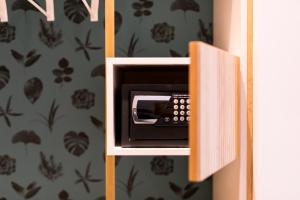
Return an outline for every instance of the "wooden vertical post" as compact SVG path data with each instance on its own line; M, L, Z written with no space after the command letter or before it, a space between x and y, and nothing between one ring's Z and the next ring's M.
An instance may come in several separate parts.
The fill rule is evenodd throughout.
M253 166L253 0L247 0L247 200L252 200L256 197L254 197Z
M111 57L115 57L115 0L105 0L105 58ZM105 162L106 174L106 190L105 188L106 196L106 200L115 200L115 156L108 156L106 153L106 164ZM108 134L110 133L106 133L106 135Z

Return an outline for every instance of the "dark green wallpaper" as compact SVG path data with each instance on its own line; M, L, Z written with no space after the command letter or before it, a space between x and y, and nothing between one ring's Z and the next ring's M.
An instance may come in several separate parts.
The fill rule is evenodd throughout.
M7 0L9 19L9 23L0 23L0 200L22 200L26 199L39 200L104 200L105 172L103 119L104 121L104 29L103 25L104 7L104 0L100 0L99 22L95 23L90 22L88 14L80 0L55 0L55 23L46 22L45 17L24 0ZM212 41L212 0L116 0L116 47L118 56L187 56L188 41L197 40ZM173 200L191 199L212 200L211 180L198 184L189 183L187 177L187 157L123 157L117 159L117 169L116 184L117 199L148 200ZM38 0L39 4L43 5L43 0Z

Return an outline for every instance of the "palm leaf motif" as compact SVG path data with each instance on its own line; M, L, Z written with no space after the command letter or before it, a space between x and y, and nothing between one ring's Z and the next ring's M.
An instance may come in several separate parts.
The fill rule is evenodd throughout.
M8 83L10 79L10 71L4 66L0 66L0 90L4 88Z
M79 24L83 22L88 16L88 12L83 3L82 0L66 0L64 3L64 12L68 19L77 24Z
M61 163L57 164L54 159L54 156L52 155L51 154L48 160L46 156L43 152L40 152L40 159L41 159L39 167L40 172L48 179L52 181L53 181L62 176L63 174L62 170L63 170L62 164Z
M131 37L127 50L126 50L122 48L120 48L120 49L125 56L128 57L133 57L137 54L141 52L143 50L138 50L137 52L136 47L139 41L139 39L140 38L136 37L135 32Z
M203 20L199 19L199 27L198 38L203 41L208 43L211 44L213 43L213 28L212 23L209 23L208 27L206 27L205 22L204 24Z
M89 145L89 137L83 132L77 133L73 131L69 131L71 132L66 133L64 137L64 144L66 149L72 154L79 157L80 156L88 149Z
M15 11L19 10L23 10L24 12L31 11L39 12L33 5L26 0L15 0L15 1L12 5L12 10Z
M43 84L41 80L39 78L35 77L30 79L25 83L24 88L24 93L28 100L33 104L39 99L42 93L43 89Z
M127 195L131 198L132 196L132 194L135 188L143 182L140 182L136 183L136 179L139 172L137 169L136 171L134 166L133 165L130 171L129 176L126 183L125 183L121 181L120 181L123 186L125 187Z
M58 111L60 106L56 104L56 100L53 100L48 115L39 114L39 116L40 116L42 120L41 122L47 126L49 129L51 133L53 130L53 126L54 128L55 123L63 117L63 115L59 116L57 116Z

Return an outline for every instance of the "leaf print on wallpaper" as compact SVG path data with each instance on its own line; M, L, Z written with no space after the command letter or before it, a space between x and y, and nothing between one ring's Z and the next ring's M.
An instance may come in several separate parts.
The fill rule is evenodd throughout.
M92 178L91 174L90 173L91 166L91 162L89 162L86 168L84 175L83 175L78 171L80 170L75 169L75 173L78 177L79 179L74 183L77 184L82 183L87 193L90 193L89 183L94 183L103 181L102 179Z
M71 98L72 98L72 102L73 106L79 109L89 109L95 105L95 94L87 89L79 89L74 92Z
M173 40L174 40L175 34L175 27L168 24L169 23L163 22L165 23L159 23L155 24L151 30L152 35L152 39L159 43L168 43Z
M35 182L30 183L27 187L24 187L19 184L15 182L11 182L11 185L12 187L15 191L17 193L25 199L31 199L31 198L36 196L39 192L42 187L41 186L37 186L37 183Z
M183 55L174 50L170 49L169 51L171 56L174 57L189 57L189 56L188 52L186 55Z
M16 30L15 26L13 26L7 23L0 23L0 42L10 43L11 41L15 40L15 30Z
M28 144L34 144L39 145L41 144L41 140L40 138L34 131L30 130L23 130L18 132L13 136L12 141L13 144L22 143L26 146L25 147L26 155L28 152Z
M13 174L16 170L16 160L15 158L11 158L11 157L7 155L3 155L1 156L0 154L0 175L5 175L7 176Z
M82 1L83 0L65 0L64 5L64 12L68 19L73 22L77 24L79 24L83 22L88 16L89 14Z
M64 137L64 143L65 147L68 151L70 153L74 155L79 157L80 156L88 149L89 145L89 138L87 134L83 132L77 133L73 131L69 131L71 132L66 133Z
M0 90L2 90L8 83L10 79L10 71L4 66L0 66Z
M28 11L40 12L33 6L33 5L26 0L15 0L13 4L12 5L12 11L15 11L22 10L26 13Z
M56 100L53 100L49 111L48 115L39 114L39 115L41 118L42 119L37 121L42 122L40 123L45 124L49 129L52 133L55 123L65 116L62 115L58 116L57 117L58 110L60 106L56 104Z
M11 106L12 97L11 95L8 99L7 104L6 102L6 106L4 109L1 105L0 108L0 118L3 117L7 126L9 127L13 126L12 125L10 118L11 117L18 117L23 115L23 113L19 113L13 112Z
M34 49L30 51L26 54L26 56L23 55L17 51L12 49L11 52L12 55L18 63L20 63L26 67L26 68L31 66L33 65L40 59L41 55L42 54L37 54L36 50Z
M59 200L71 200L69 197L69 193L67 191L63 190L58 194Z
M135 55L143 51L143 49L137 50L136 51L136 47L139 41L139 39L140 38L136 37L135 32L131 37L127 50L126 50L122 48L120 48L121 52L125 55L124 56L128 57L132 57L137 56Z
M187 184L184 188L182 188L174 183L173 182L169 182L169 186L172 191L179 197L183 200L191 198L198 190L199 188L196 183L191 183Z
M99 65L94 68L91 73L91 77L93 78L98 77L100 76L105 77L105 64L100 64L102 65Z
M144 200L164 200L164 198L159 198L149 197Z
M200 7L198 3L194 0L175 0L171 5L170 11L171 9L171 11L182 10L184 13L184 17L186 22L186 12L189 11L198 12L200 11Z
M168 175L172 173L174 169L174 160L165 156L157 156L153 158L150 164L151 164L151 170L154 174L159 175Z
M136 2L132 3L132 8L135 9L134 16L137 17L149 16L153 13L152 12L150 9L153 7L153 2L149 0L139 0Z
M91 50L101 50L102 48L103 47L93 46L92 45L90 40L91 34L91 30L89 30L86 37L85 42L83 42L77 37L75 37L75 39L78 45L79 45L75 50L76 52L83 51L85 56L88 61L90 61L90 57L89 52Z
M135 166L132 166L131 170L126 183L122 181L119 182L123 185L122 186L126 189L126 192L129 198L133 197L132 196L132 192L133 194L134 189L137 189L135 188L143 183L141 182L143 181L136 183L136 179L139 172L139 170L135 170Z
M198 39L200 40L208 43L211 44L213 43L213 28L212 23L209 23L207 28L205 24L203 21L203 20L200 19L198 20L199 26Z
M39 99L42 93L43 89L43 84L41 80L39 78L35 77L30 79L25 83L24 88L24 93L28 100L33 104Z
M62 30L55 30L53 22L45 22L42 20L40 20L40 28L39 37L42 42L48 47L52 49L63 43L62 36Z
M51 154L48 160L42 151L41 153L40 151L40 161L39 170L45 177L51 181L53 181L62 176L63 174L62 169L63 171L62 163L57 164L54 159L54 156L52 155Z
M67 83L72 81L71 75L73 74L74 70L70 65L69 67L69 61L65 58L63 58L58 62L59 68L54 69L52 72L56 77L54 81L55 83L63 85L64 81L65 82Z
M90 116L90 119L92 123L95 127L99 129L103 128L103 122L101 121L97 118L93 116Z

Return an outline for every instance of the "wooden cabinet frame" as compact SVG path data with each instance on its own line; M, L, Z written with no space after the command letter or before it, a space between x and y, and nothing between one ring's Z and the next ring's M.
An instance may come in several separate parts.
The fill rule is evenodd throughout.
M244 48L239 52L242 54L243 58L241 65L245 67L246 78L244 77L246 87L244 96L242 95L243 100L246 105L246 121L245 125L247 130L244 136L244 142L240 145L245 145L244 150L244 154L240 155L240 159L220 172L214 175L213 192L213 196L214 200L253 200L253 0L215 0L214 4L216 8L230 7L234 4L240 7L236 10L240 13L237 14L244 23L239 23L245 26L244 28L238 26L241 32L239 36L245 40L245 44L239 44ZM105 0L105 57L115 57L115 29L114 25L115 19L115 0ZM115 157L106 155L106 200L115 200ZM228 11L223 13L218 13L216 10L216 15L221 15L214 17L220 19L219 25L226 26L225 29L230 29L234 24L232 26L230 19L232 18L237 20L235 16L231 16L237 13L229 9ZM234 43L235 37L233 36L229 36L224 33L226 36L218 40L215 45L231 52L236 53L233 46L235 45L230 43ZM237 183L232 186L228 180L232 177L235 177ZM245 185L240 183L241 177L245 177ZM222 20L226 20L229 19L228 23L222 23ZM246 170L242 170L241 165L246 165L242 168ZM215 26L213 30L217 31ZM235 32L232 29L230 33ZM219 31L218 34L222 34Z

